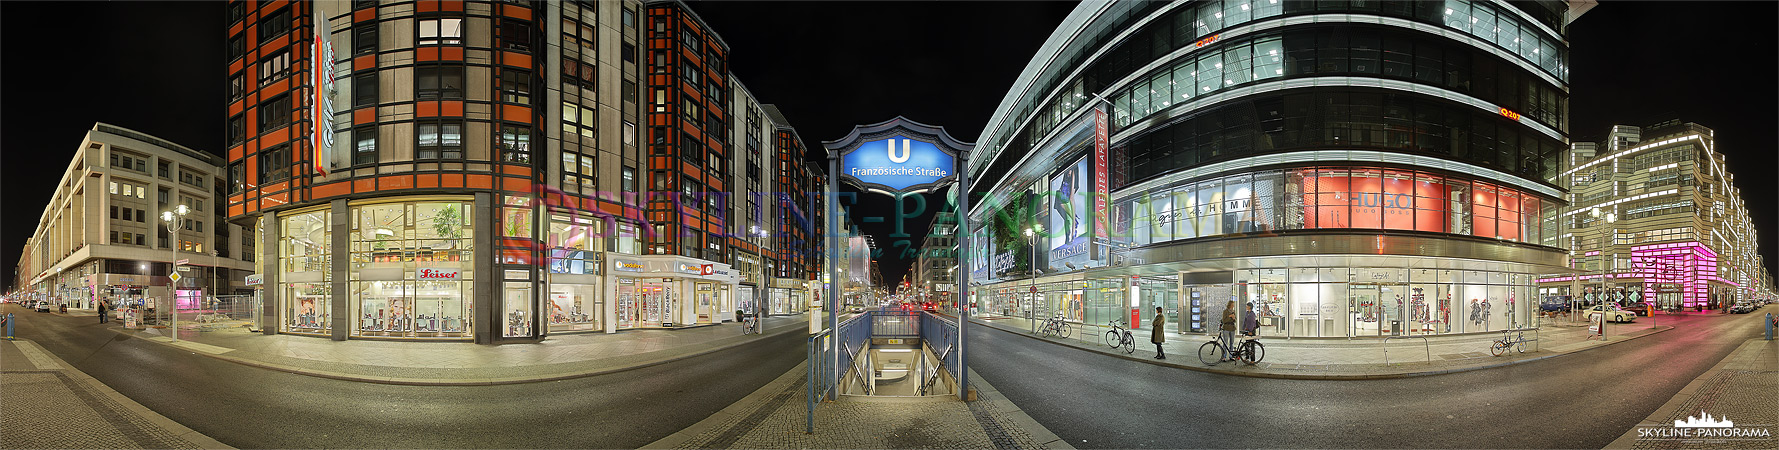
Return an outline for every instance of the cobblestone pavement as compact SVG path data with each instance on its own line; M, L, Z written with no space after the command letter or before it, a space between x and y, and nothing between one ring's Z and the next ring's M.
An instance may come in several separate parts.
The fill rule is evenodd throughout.
M1489 348L1492 342L1502 337L1502 333L1492 333L1399 338L1307 339L1261 338L1265 351L1263 361L1253 365L1229 362L1207 367L1198 360L1198 347L1214 338L1206 335L1170 334L1162 347L1168 359L1159 361L1152 359L1155 351L1147 330L1135 330L1136 351L1129 354L1111 349L1100 341L1108 328L1101 326L1073 324L1071 335L1065 338L1035 336L1027 319L1001 316L972 317L971 323L1071 347L1163 365L1203 371L1264 377L1353 379L1384 378L1480 369L1536 360L1624 341L1672 329L1668 326L1653 326L1649 317L1639 318L1637 322L1609 325L1607 339L1589 338L1586 326L1548 321L1540 330L1524 332L1524 350L1511 352L1498 357L1490 355Z
M805 329L807 315L767 317L765 334L740 335L740 325L731 323L672 330L629 330L614 334L596 333L553 336L539 344L490 346L463 342L409 342L366 340L333 341L325 338L289 335L263 335L238 327L203 332L181 326L176 341L167 335L167 329L127 330L117 326L120 333L135 333L148 340L239 363L283 371L349 380L401 384L497 384L577 377L661 363L752 341L771 335Z
M908 397L845 397L816 406L814 433L806 435L807 407L806 365L800 365L743 400L693 426L643 448L749 448L784 449L836 448L853 449L878 448L903 448L1035 449L1053 445L1066 448L1057 438L1014 407L989 386L979 383L978 400L966 403L952 396L916 398Z
M176 423L132 401L92 378L64 364L56 357L30 341L0 341L0 431L0 449L46 448L193 449L230 448Z
M1779 341L1753 339L1745 343L1715 367L1700 376L1642 422L1605 448L1612 449L1779 449ZM1701 436L1702 428L1676 428L1673 423L1695 417L1703 418L1705 414L1734 423L1729 429L1710 429L1714 435Z

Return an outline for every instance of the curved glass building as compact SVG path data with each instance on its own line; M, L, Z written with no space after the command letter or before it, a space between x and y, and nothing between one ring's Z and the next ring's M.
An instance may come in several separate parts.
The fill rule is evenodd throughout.
M1554 183L1568 147L1568 51L1564 26L1593 2L1210 0L1206 1L1082 3L1050 37L1003 99L969 160L974 192L989 194L971 212L970 271L987 288L972 291L980 313L1046 317L1054 314L1091 324L1151 320L1158 306L1178 333L1216 332L1222 311L1234 302L1263 336L1317 338L1486 332L1533 324L1535 274L1568 272L1566 243L1554 230L1565 192Z

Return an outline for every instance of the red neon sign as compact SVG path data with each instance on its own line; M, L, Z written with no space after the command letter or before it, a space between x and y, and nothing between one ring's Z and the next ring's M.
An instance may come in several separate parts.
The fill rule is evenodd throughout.
M1521 115L1506 108L1502 107L1499 110L1500 115L1511 119L1517 121L1521 120Z
M1196 40L1195 47L1203 47L1212 43L1218 40L1221 34L1215 34L1197 41Z

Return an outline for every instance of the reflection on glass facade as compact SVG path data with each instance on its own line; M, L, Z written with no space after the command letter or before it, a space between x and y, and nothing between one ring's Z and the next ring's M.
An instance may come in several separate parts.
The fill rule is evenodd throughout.
M1073 322L1096 325L1113 322L1126 327L1133 319L1144 329L1154 317L1156 307L1163 308L1168 331L1189 334L1215 334L1227 304L1233 300L1257 335L1268 337L1367 337L1487 332L1533 326L1536 305L1531 294L1535 292L1531 275L1504 272L1386 268L1282 268L1233 271L1232 283L1192 284L1171 276L1137 278L1135 289L1122 278L1038 283L1036 296L1030 295L1027 284L1015 282L993 288L979 304L981 313L1013 317L1049 317L1056 315Z
M1113 200L1113 240L1124 248L1227 234L1300 229L1392 229L1469 235L1518 242L1541 243L1540 215L1556 212L1547 202L1520 191L1485 182L1463 180L1416 171L1355 167L1317 167L1263 171L1153 188Z
M332 293L331 288L331 230L327 225L328 210L322 210L284 215L280 218L279 254L278 258L280 298L282 305L282 332L304 334L331 334Z
M471 243L472 230L464 212L470 210L468 201L421 201L355 205L349 208L351 236L348 240L351 254L348 271L351 276L349 309L354 312L352 336L401 338L467 338L471 336L470 321L474 254Z

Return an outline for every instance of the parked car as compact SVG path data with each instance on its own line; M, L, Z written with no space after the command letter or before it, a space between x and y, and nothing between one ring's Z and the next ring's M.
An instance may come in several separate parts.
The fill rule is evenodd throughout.
M52 311L50 302L44 301L38 301L34 308L36 312L48 312Z
M1620 307L1641 316L1648 316L1649 311L1648 304L1643 302L1627 302Z
M1736 302L1729 310L1730 313L1740 314L1752 312L1758 308L1749 302Z
M1632 322L1637 318L1637 314L1633 312L1623 309L1611 304L1597 305L1583 310L1586 318L1590 320L1595 320L1600 314L1605 314L1608 320L1615 322Z

